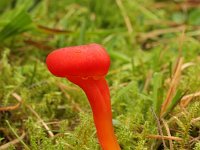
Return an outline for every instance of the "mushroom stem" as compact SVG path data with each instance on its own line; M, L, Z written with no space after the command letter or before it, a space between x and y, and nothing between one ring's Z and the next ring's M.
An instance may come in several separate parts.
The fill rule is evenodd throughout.
M108 85L104 77L92 77L84 78L72 76L68 76L67 79L76 84L83 89L90 103L91 109L92 107L93 116L97 132L97 137L98 135L99 142L103 150L120 150L120 147L117 141L116 137L114 133L114 129L112 123L112 114L111 109L110 94Z

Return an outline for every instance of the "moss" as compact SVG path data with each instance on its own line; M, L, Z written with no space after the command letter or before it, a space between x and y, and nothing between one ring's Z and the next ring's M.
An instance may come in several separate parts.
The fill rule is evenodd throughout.
M164 146L161 139L149 138L149 135L159 135L158 127L162 128L163 134L168 135L160 119L161 127L158 125L155 114L159 117L160 104L155 102L164 102L169 86L169 80L173 73L173 69L179 56L184 57L184 63L193 64L182 71L180 82L175 93L179 96L183 93L188 94L199 92L200 83L199 72L200 74L199 32L196 27L191 24L191 18L197 24L197 17L187 17L195 14L197 9L192 7L182 11L182 2L164 2L159 6L157 1L151 0L122 1L122 3L116 3L122 0L103 0L89 1L81 0L55 1L16 0L2 3L0 21L0 32L5 34L1 36L0 51L0 108L17 105L20 96L22 104L14 110L0 111L0 145L3 145L17 138L6 124L6 119L19 137L25 131L24 143L31 149L50 149L100 150L93 122L91 110L85 95L80 89L63 78L56 78L49 73L45 64L45 58L50 51L60 47L97 42L105 46L111 58L111 67L107 79L110 86L113 117L113 122L118 140L123 150L163 149ZM163 118L167 123L172 136L180 137L182 141L173 141L173 149L200 149L198 140L192 140L199 137L200 122L194 120L200 117L199 105L200 107L199 97L195 97L184 110L176 102L174 108ZM37 115L43 120L55 136L50 138L48 131L41 123ZM22 149L23 144L20 142L9 147L9 149ZM22 21L12 21L21 10ZM182 23L186 25L184 36L182 30L177 23ZM176 14L184 16L184 20L177 20ZM165 140L166 149L170 148L169 140Z

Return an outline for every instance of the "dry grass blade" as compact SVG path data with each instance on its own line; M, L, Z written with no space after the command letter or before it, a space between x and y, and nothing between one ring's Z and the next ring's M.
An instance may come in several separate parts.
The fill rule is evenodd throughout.
M64 34L71 33L71 31L65 30L56 29L47 27L41 25L37 25L37 28L42 31L49 34Z
M181 70L183 70L191 66L197 65L196 64L192 62L188 62L188 63L183 64Z
M195 118L191 120L192 125L193 124L199 121L200 121L200 117L196 118Z
M0 145L0 150L5 150L9 148L9 147L18 143L24 138L26 134L25 133L24 131L21 136L19 138L15 139L14 140L7 143L1 146Z
M168 8L170 4L171 7L172 6L174 6L170 8L174 10L181 10L185 9L183 10L194 8L196 8L200 6L200 1L198 0L194 1L196 0L186 0L188 1L184 1L180 3L175 3L171 2L173 3L167 2L169 3L163 2L158 2L152 5L152 7L159 9L163 8L161 9Z
M184 139L178 138L180 137L168 136L154 135L147 135L147 138L158 139L172 140L177 141L181 141Z
M192 99L197 97L200 96L200 92L197 92L192 94L186 95L181 99L181 104L179 104L183 107L186 107L191 101Z
M20 102L17 104L12 106L0 107L0 112L3 111L9 111L14 110L18 108L19 108L19 107L21 103Z
M167 96L163 103L161 108L161 112L160 116L162 116L164 114L167 109L167 108L171 102L176 91L178 84L180 80L181 74L181 68L183 63L183 59L184 58L180 57L177 62L177 64L175 68L173 77L172 77L169 89L167 93Z
M148 39L152 39L164 34L172 33L176 33L181 31L185 29L185 26L179 26L177 27L170 28L164 29L160 29L152 31L147 33L143 33L139 35L139 40L142 41L146 41Z
M19 108L20 104L21 106L22 100L20 96L19 96L15 93L12 94L13 96L14 97L18 100L18 104L12 106L0 107L0 111L9 111L14 110L18 108Z
M167 134L170 138L171 136L170 130L168 125L164 119L161 119L165 128L167 132ZM171 150L175 149L173 147L172 139L169 139L169 143L170 149Z
M55 48L52 47L44 44L44 42L40 42L31 40L30 39L28 40L24 40L25 43L29 45L35 46L37 48L44 50L50 50Z

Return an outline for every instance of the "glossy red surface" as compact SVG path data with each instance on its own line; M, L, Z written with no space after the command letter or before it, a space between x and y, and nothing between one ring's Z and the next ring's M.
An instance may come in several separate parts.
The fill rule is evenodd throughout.
M70 81L82 88L87 96L89 102L92 109L94 121L96 128L97 132L97 136L100 144L103 150L120 150L120 147L117 141L112 123L112 114L111 109L110 94L108 85L105 79L105 75L107 74L110 64L110 59L108 55L103 47L97 44L91 44L79 46L69 47L56 50L49 54L46 60L47 65L50 72L56 76L61 77L66 77Z
M79 76L83 77L94 76L103 76L107 74L110 65L110 61L109 56L103 47L97 44L90 44L88 45L77 46L62 48L54 51L50 53L47 57L46 61L48 68L52 74L59 77L72 76Z

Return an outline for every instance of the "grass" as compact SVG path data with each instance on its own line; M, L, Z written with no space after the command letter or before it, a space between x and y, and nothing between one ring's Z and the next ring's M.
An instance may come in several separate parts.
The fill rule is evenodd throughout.
M199 2L194 0L182 0L176 1L160 0L92 0L39 0L9 0L0 2L0 101L0 149L45 149L93 150L100 150L98 143L89 105L84 94L80 89L63 78L57 78L50 74L46 68L45 61L46 55L56 48L89 43L100 43L105 47L110 55L112 63L107 79L110 86L112 102L113 122L120 146L124 150L159 150L164 149L177 150L181 149L194 150L200 150L200 103L199 99L200 83L200 22L199 18L200 14Z

